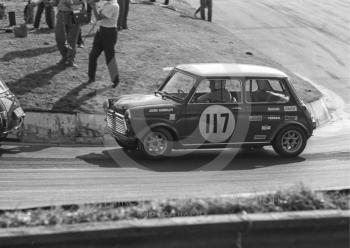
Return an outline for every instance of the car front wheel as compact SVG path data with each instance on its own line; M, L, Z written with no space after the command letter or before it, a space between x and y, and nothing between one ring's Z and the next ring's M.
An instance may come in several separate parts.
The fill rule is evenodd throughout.
M280 156L285 157L294 157L299 155L305 148L307 141L307 139L305 133L301 128L295 126L291 126L283 129L278 133L274 141L273 146L274 149Z
M148 158L153 159L158 159L166 157L170 152L172 149L172 139L170 133L166 130L162 128L158 128L153 130L152 130L147 133L140 142L140 149Z

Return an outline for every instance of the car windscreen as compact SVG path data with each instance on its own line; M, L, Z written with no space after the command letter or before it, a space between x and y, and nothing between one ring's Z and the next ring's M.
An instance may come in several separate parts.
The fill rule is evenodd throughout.
M181 100L183 100L187 97L191 90L194 86L195 80L195 78L187 74L185 74L179 71L176 71L162 88L161 91L169 95L177 98Z
M5 83L3 83L0 79L0 94L5 92L8 91L8 88Z

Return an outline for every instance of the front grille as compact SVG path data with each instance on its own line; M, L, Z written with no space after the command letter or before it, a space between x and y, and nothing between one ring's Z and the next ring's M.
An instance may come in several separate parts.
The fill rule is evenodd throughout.
M110 110L107 113L107 126L113 136L114 135L121 134L125 135L127 130L125 121L124 116L120 114Z

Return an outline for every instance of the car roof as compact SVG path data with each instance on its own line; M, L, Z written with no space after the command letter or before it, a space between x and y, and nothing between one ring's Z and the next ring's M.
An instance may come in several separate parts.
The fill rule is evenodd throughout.
M199 63L197 64L183 64L176 66L176 68L199 76L206 77L277 77L284 78L288 76L283 72L274 68L269 67L265 66L246 64L226 63Z

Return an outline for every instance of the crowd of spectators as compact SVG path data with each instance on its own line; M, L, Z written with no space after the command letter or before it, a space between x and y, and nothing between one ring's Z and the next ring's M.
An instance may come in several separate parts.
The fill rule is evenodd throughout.
M89 23L93 23L91 31L97 26L91 51L89 55L89 64L88 81L91 82L95 81L95 77L97 65L97 59L102 52L104 52L112 83L115 86L119 84L119 75L115 53L115 46L117 42L118 32L129 28L127 21L130 3L138 3L134 0L107 0L103 1L97 0L28 0L24 10L24 19L26 24L33 24L33 29L40 29L41 18L44 12L47 29L54 30L56 44L61 56L61 60L56 64L59 66L72 67L76 69L79 67L74 63L77 47L84 47L84 40L81 31L81 26ZM206 20L205 10L207 9L207 20L212 21L212 0L200 0L200 7L194 12L195 18L200 11L200 18ZM169 0L164 0L163 5L169 5ZM151 3L155 3L157 0L147 0ZM80 21L85 18L89 21ZM56 12L54 8L57 8Z

